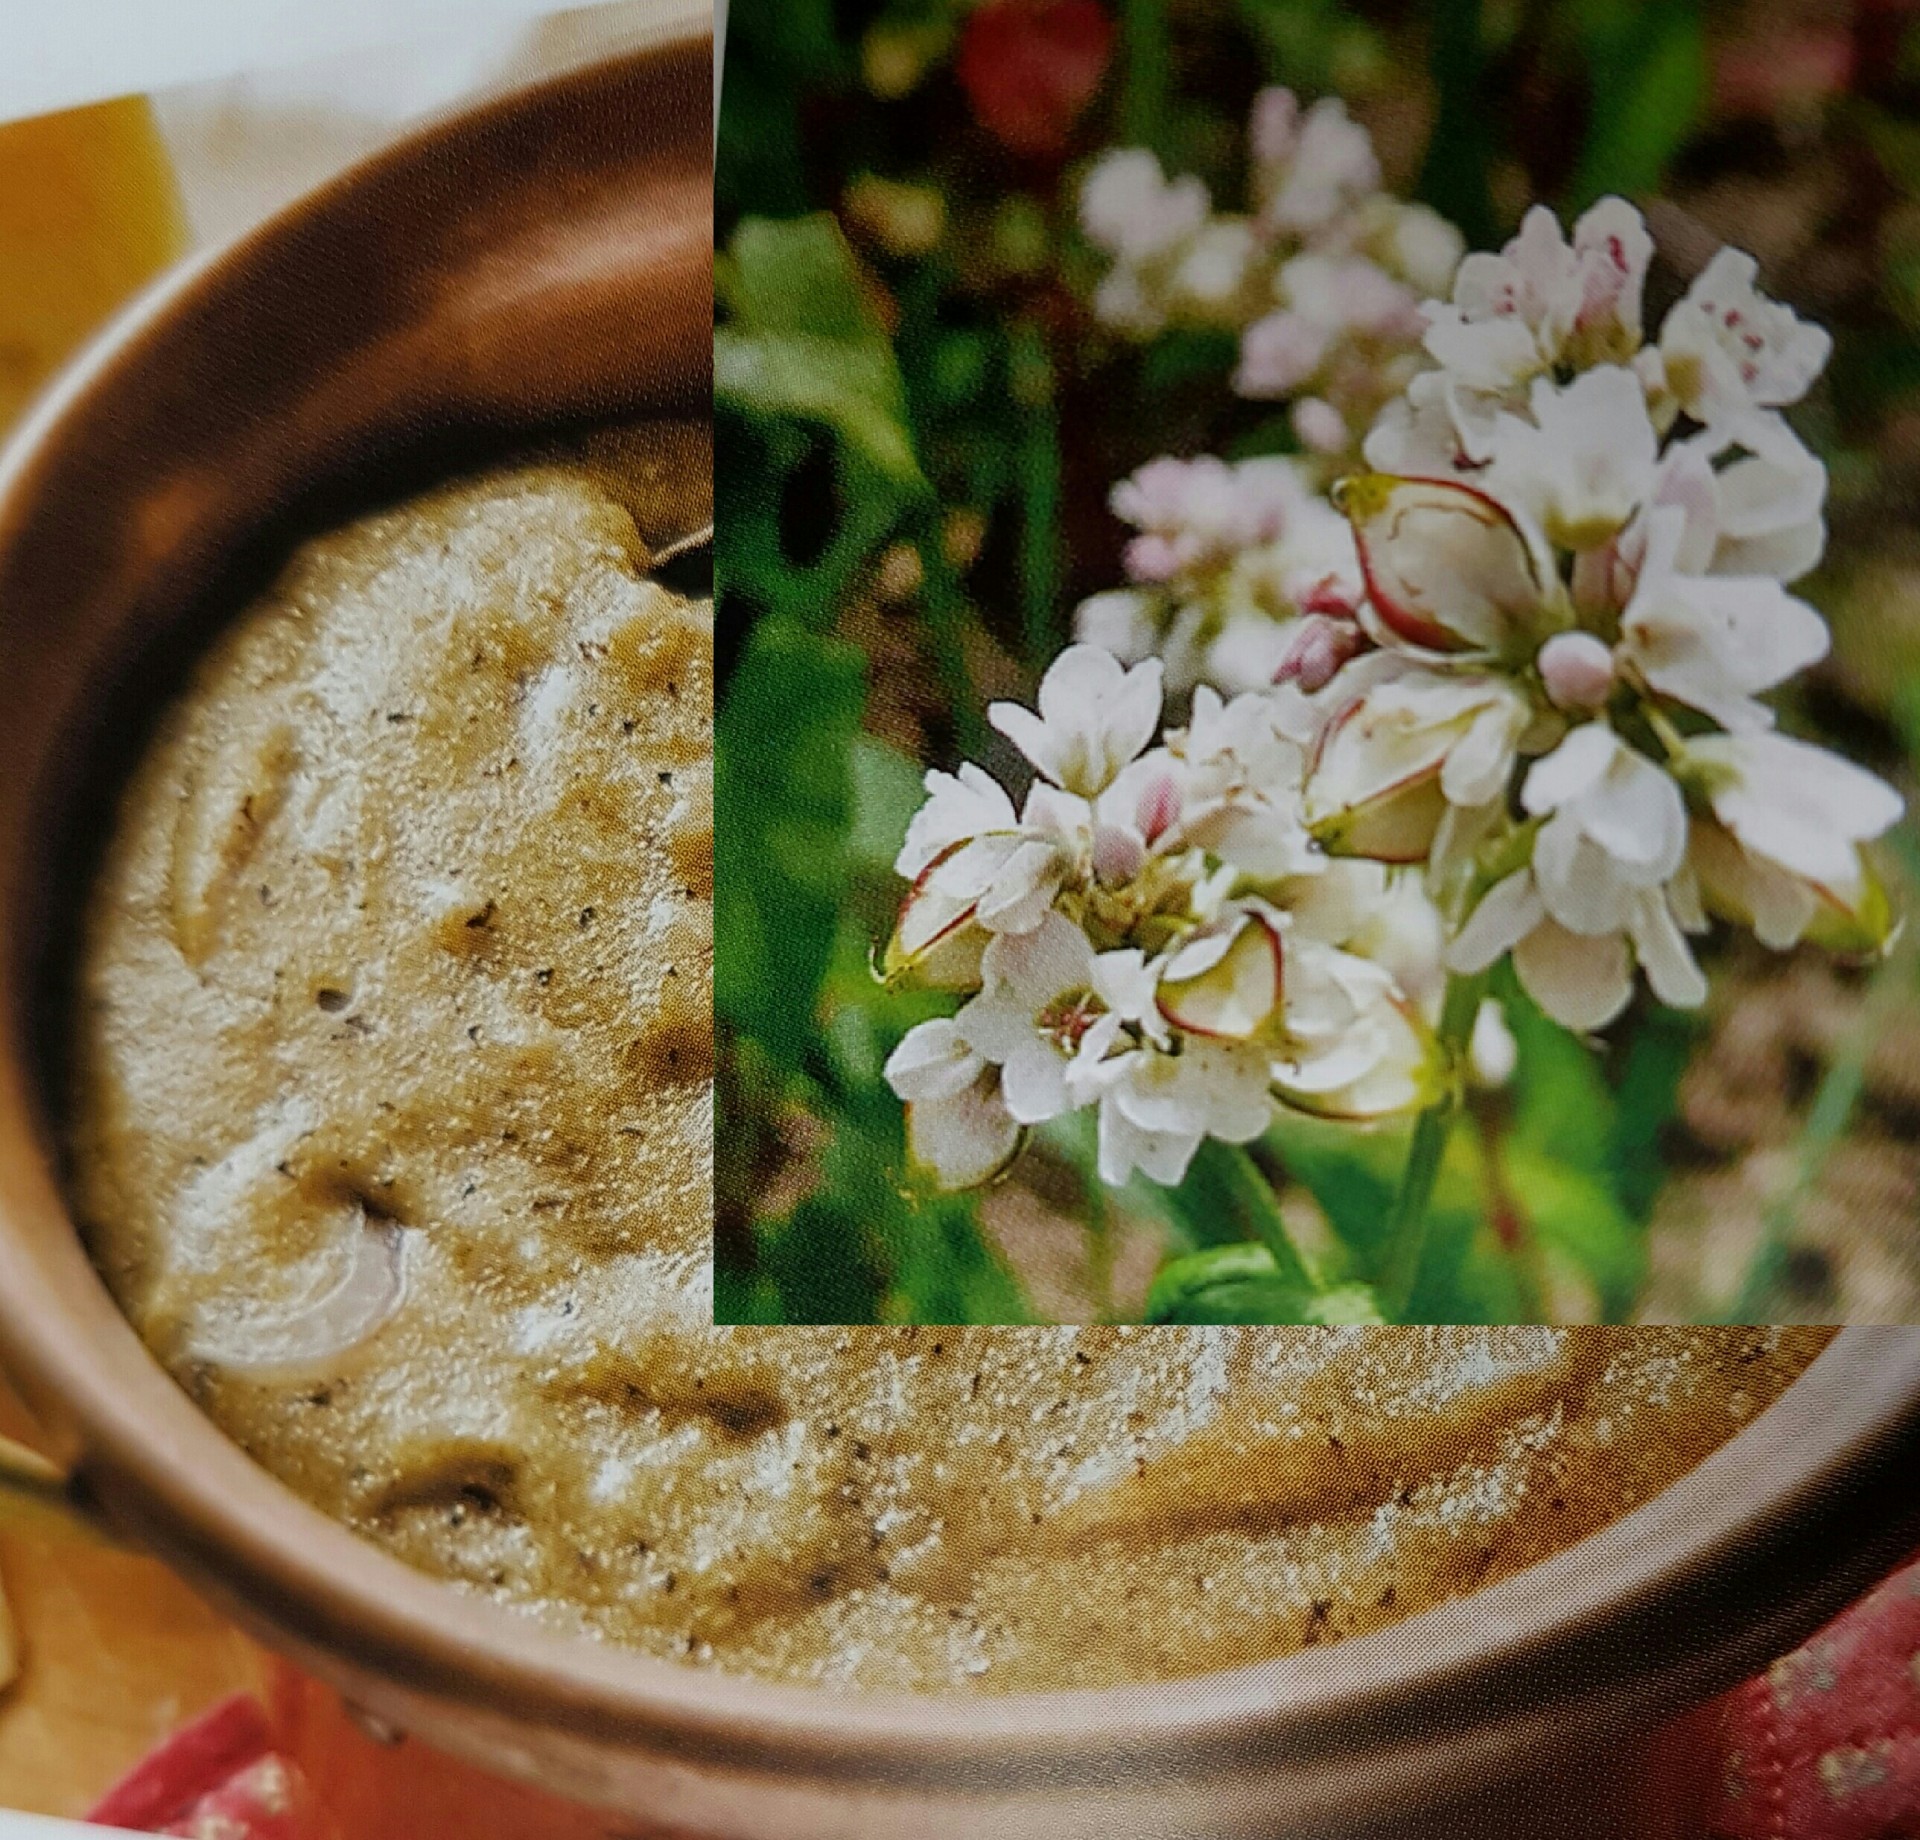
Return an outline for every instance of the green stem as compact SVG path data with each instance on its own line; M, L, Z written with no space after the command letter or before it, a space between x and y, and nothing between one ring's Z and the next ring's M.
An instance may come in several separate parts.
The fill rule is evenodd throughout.
M1016 473L1021 501L1019 552L1024 647L1028 664L1039 670L1056 650L1055 605L1058 578L1061 453L1051 360L1039 328L1028 321L1013 329L1009 355L1020 431L1017 446Z
M1484 32L1481 0L1437 0L1429 12L1430 64L1437 96L1437 107L1419 187L1421 197L1460 227L1471 249L1496 247L1501 234L1488 179L1493 159L1491 124L1503 117L1486 93Z
M1241 1223L1272 1254L1279 1277L1313 1294L1323 1288L1295 1245L1266 1174L1247 1148L1208 1138L1196 1154L1196 1161L1205 1160L1205 1177L1226 1199Z
M1452 975L1448 981L1436 1040L1443 1062L1444 1091L1416 1120L1401 1183L1390 1220L1387 1256L1380 1287L1383 1312L1390 1322L1404 1320L1416 1292L1426 1243L1431 1198L1442 1165L1452 1121L1460 1102L1462 1070L1484 989L1484 977Z
M1083 1216L1088 1241L1087 1264L1087 1286L1099 1322L1112 1322L1116 1317L1113 1291L1114 1253L1112 1215L1105 1187L1096 1174L1084 1183Z
M1507 1179L1503 1141L1504 1122L1496 1106L1473 1101L1468 1107L1478 1141L1489 1213L1508 1258L1520 1301L1520 1320L1527 1323L1548 1323L1549 1277L1537 1232Z
M1126 59L1119 120L1125 145L1146 147L1164 156L1168 150L1164 144L1169 75L1169 47L1164 0L1124 0L1121 20Z
M968 758L978 758L990 741L990 732L977 702L965 656L964 636L971 612L947 553L940 507L936 502L926 513L916 542L923 573L921 600L932 648L935 671L954 723L959 751Z

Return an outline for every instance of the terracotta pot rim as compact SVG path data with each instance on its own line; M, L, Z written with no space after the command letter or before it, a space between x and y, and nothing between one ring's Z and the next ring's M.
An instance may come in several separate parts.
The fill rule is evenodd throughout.
M1920 1330L1847 1329L1780 1401L1686 1477L1613 1526L1507 1581L1368 1636L1170 1684L976 1698L857 1694L732 1677L563 1634L414 1572L308 1506L231 1444L146 1353L87 1262L58 1191L26 1037L27 992L13 970L0 1072L0 1354L73 1449L105 1506L160 1553L304 1656L340 1655L399 1684L460 1705L510 1709L523 1722L721 1765L839 1780L1068 1785L1175 1777L1240 1761L1322 1763L1377 1743L1435 1743L1530 1707L1535 1717L1623 1691L1661 1712L1723 1685L1805 1633L1896 1552L1920 1508L1898 1477L1920 1470ZM189 261L129 308L39 404L0 459L0 588L59 456L173 330L311 225L349 212L370 187L482 127L594 77L576 73L432 126L335 180L229 247ZM681 38L619 65L662 72L711 43ZM41 818L24 800L0 824L29 827ZM16 884L0 889L8 920L28 895ZM30 836L7 844L8 864L29 859Z
M1879 1507L1893 1477L1920 1457L1920 1330L1846 1329L1783 1398L1829 1424L1877 1409L1879 1420L1816 1450L1772 1407L1683 1478L1610 1527L1499 1583L1376 1632L1269 1661L1163 1684L969 1698L845 1692L739 1678L545 1630L529 1616L455 1593L350 1534L243 1459L155 1366L181 1444L211 1444L248 1474L245 1496L200 1488L139 1435L150 1400L79 1396L98 1443L103 1492L166 1553L239 1559L242 1595L308 1642L347 1645L408 1685L482 1704L504 1699L538 1720L756 1769L919 1782L1152 1778L1245 1756L1314 1758L1386 1741L1432 1740L1522 1702L1576 1705L1631 1679L1684 1679L1690 1697L1726 1686L1806 1632L1913 1536L1890 1524L1849 1558L1819 1534L1850 1501ZM1783 1565L1831 1564L1831 1587L1781 1577ZM1766 1575L1788 1589L1773 1618L1755 1585ZM1752 1621L1728 1620L1703 1642L1697 1625L1735 1607ZM1746 1486L1756 1469L1778 1479L1764 1504ZM1722 1590L1725 1574L1753 1573L1745 1588Z

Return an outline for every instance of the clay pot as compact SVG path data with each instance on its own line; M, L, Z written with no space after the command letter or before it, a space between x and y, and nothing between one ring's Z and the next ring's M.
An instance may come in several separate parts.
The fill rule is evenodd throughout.
M496 1771L608 1809L607 1833L677 1832L753 1840L1281 1835L1679 1833L1685 1796L1648 1785L1644 1733L1798 1641L1911 1542L1920 1523L1920 1331L1849 1329L1780 1402L1679 1484L1602 1534L1506 1582L1375 1635L1169 1686L966 1702L846 1695L741 1681L567 1637L418 1575L309 1508L227 1442L145 1352L89 1265L64 1204L54 1128L66 970L79 892L140 707L150 708L284 519L383 472L569 417L703 405L710 392L710 45L704 40L605 65L445 121L314 194L240 243L179 270L133 306L39 404L0 465L0 1355L102 1508L245 1624L382 1722Z

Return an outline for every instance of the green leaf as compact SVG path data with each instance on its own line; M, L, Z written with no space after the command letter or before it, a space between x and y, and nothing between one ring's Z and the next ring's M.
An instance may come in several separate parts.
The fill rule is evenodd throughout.
M1616 1104L1597 1053L1579 1038L1545 1015L1520 989L1507 966L1502 968L1498 994L1518 1051L1517 1067L1509 1086L1513 1110L1508 1135L1516 1145L1535 1147L1558 1161L1604 1181L1612 1178Z
M887 1216L888 1241L896 1264L890 1319L926 1324L1029 1324L1037 1320L1018 1282L981 1232L974 1197L943 1195L899 1205Z
M716 397L766 415L784 415L826 422L889 477L908 484L919 483L919 469L905 425L898 373L890 349L850 343L809 332L744 334L723 326L714 333L714 388Z
M715 575L723 606L745 617L782 616L823 628L831 624L856 573L875 548L928 493L908 427L906 394L890 341L862 290L856 261L832 218L821 215L791 220L748 219L740 226L716 272L716 292L729 317L715 332L716 482L720 497Z
M743 1032L755 1036L777 1060L798 1068L815 1034L818 988L829 959L847 876L847 840L854 812L850 752L865 700L865 661L857 649L775 619L762 619L750 632L715 729L716 1012Z
M1310 1191L1361 1277L1377 1277L1387 1256L1388 1223L1407 1155L1408 1133L1404 1127L1363 1128L1282 1112L1264 1141L1293 1178ZM1485 1221L1484 1182L1473 1135L1456 1120L1428 1213L1427 1245L1406 1320L1423 1323L1476 1323L1516 1321L1521 1301L1513 1273Z
M1677 1112L1681 1082L1703 1027L1698 1018L1688 1013L1656 1006L1649 1009L1639 1022L1627 1047L1615 1099L1615 1113L1608 1152L1615 1194L1629 1217L1644 1222L1650 1213L1666 1174L1661 1150L1663 1133Z
M1141 389L1148 394L1162 394L1197 382L1220 384L1233 370L1238 360L1238 336L1225 329L1204 330L1179 328L1163 333L1147 348L1141 368Z
M1266 1246L1243 1243L1212 1247L1171 1260L1154 1278L1145 1306L1145 1321L1160 1324L1381 1324L1384 1320L1371 1289L1354 1283L1317 1293L1282 1275Z
M731 92L733 54L743 50L758 60L786 72L793 83L824 84L845 75L849 61L836 28L834 0L734 0L728 16L728 88Z
M1607 193L1641 197L1657 189L1668 166L1701 115L1708 91L1708 65L1704 22L1699 0L1642 0L1635 6L1616 0L1585 0L1581 31L1593 84L1588 136L1570 189L1569 208L1580 209Z
M1630 1317L1646 1275L1646 1245L1644 1232L1620 1207L1610 1187L1609 1172L1596 1175L1561 1161L1539 1146L1512 1142L1503 1147L1503 1168L1507 1183L1541 1249L1569 1261L1593 1286L1603 1320L1618 1323Z
M783 1320L778 1286L764 1273L744 1274L722 1266L715 1266L713 1316L715 1324L738 1325L777 1325Z
M854 739L851 757L854 812L848 843L850 859L858 866L892 875L892 866L903 842L909 822L925 799L922 769L898 749L864 732Z
M1325 1326L1385 1326L1388 1320L1383 1313L1378 1295L1370 1286L1358 1283L1348 1283L1328 1288L1308 1305L1308 1321Z
M749 218L740 225L716 271L716 292L729 317L715 333L714 397L758 412L815 418L834 427L885 474L911 487L924 484L906 427L906 397L891 342L861 287L858 263L832 215L821 213L794 219Z
M1209 1247L1170 1261L1154 1278L1145 1305L1145 1320L1150 1323L1257 1323L1300 1324L1308 1321L1307 1309L1313 1300L1313 1292L1280 1276L1266 1247L1243 1242Z
M1365 94L1377 89L1392 70L1392 61L1379 30L1336 0L1238 0L1238 14L1261 50L1268 79L1309 91Z

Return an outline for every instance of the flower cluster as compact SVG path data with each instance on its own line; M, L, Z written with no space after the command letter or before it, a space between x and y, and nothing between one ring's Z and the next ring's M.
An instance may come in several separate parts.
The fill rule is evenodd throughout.
M1205 455L1192 461L1159 457L1113 488L1113 511L1140 532L1126 546L1125 569L1132 585L1092 596L1076 610L1076 634L1131 664L1155 654L1164 662L1166 690L1178 695L1203 682L1230 694L1266 689L1284 672L1317 687L1344 658L1362 594L1358 556L1348 524L1312 486L1295 462L1278 456L1231 463Z
M1432 1095L1437 1072L1430 1035L1415 1005L1380 960L1348 947L1380 916L1342 880L1385 878L1370 865L1335 865L1310 838L1301 819L1305 699L1197 690L1187 727L1161 733L1162 669L1155 659L1126 668L1103 648L1079 645L1062 652L1041 683L1037 711L995 703L989 717L1037 772L1021 807L979 766L927 774L928 800L914 818L895 866L912 883L882 965L886 977L970 994L956 1015L915 1026L887 1062L887 1078L908 1106L911 1152L946 1187L985 1181L1015 1154L1025 1129L1080 1108L1097 1107L1100 1174L1117 1185L1137 1170L1177 1183L1204 1137L1246 1143L1268 1127L1276 1100L1319 1115L1365 1118L1401 1110Z
M1240 335L1240 357L1233 388L1247 397L1290 401L1294 432L1309 454L1344 459L1381 405L1400 391L1419 365L1420 301L1448 286L1463 249L1458 231L1429 209L1386 195L1369 137L1335 98L1302 109L1292 91L1272 87L1256 97L1251 120L1252 209L1245 213L1216 213L1205 183L1191 174L1169 179L1151 151L1111 150L1090 169L1079 196L1084 234L1111 262L1093 300L1100 320L1133 338L1150 338L1171 327L1224 329Z
M1497 1078L1513 1056L1495 1010L1451 1003L1440 998L1505 958L1541 1010L1576 1031L1602 1028L1628 1005L1639 973L1665 1003L1698 1006L1707 987L1690 942L1718 916L1780 950L1807 939L1863 956L1885 949L1895 922L1865 850L1903 811L1895 791L1837 755L1779 732L1765 697L1826 652L1824 621L1789 589L1824 550L1825 471L1783 418L1825 365L1828 335L1757 292L1752 258L1723 249L1648 337L1641 304L1652 241L1633 207L1607 198L1565 233L1539 208L1504 250L1463 261L1448 299L1424 307L1426 368L1382 411L1329 509L1288 461L1157 460L1116 489L1132 586L1082 605L1077 643L1046 674L1037 713L998 703L989 715L1038 773L1021 809L977 766L932 775L896 866L912 883L885 959L886 974L970 994L957 1015L913 1029L886 1069L910 1111L914 1153L949 1186L984 1179L1013 1155L1025 1126L1097 1106L1102 1177L1177 1180L1204 1137L1243 1143L1263 1130L1274 1101L1350 1119L1442 1102L1476 1059ZM1267 169L1261 207L1296 222L1332 212L1361 174L1330 159L1325 171ZM1194 685L1189 725L1157 736L1166 686Z
M1608 198L1581 217L1569 241L1550 212L1537 207L1502 253L1469 256L1448 300L1431 306L1425 346L1433 361L1367 437L1368 472L1343 481L1336 496L1354 528L1366 589L1356 622L1363 647L1318 694L1325 718L1303 790L1306 823L1327 850L1426 866L1430 889L1450 919L1449 968L1473 975L1509 953L1521 982L1544 1010L1572 1029L1603 1027L1629 1002L1637 966L1662 1001L1693 1007L1707 991L1687 938L1724 916L1780 949L1807 937L1861 953L1885 946L1892 917L1861 847L1898 819L1901 799L1878 779L1829 752L1780 734L1762 698L1826 652L1822 618L1787 590L1822 554L1825 471L1779 413L1803 395L1827 359L1828 335L1757 292L1752 258L1722 249L1647 339L1641 298L1652 242L1633 207Z

